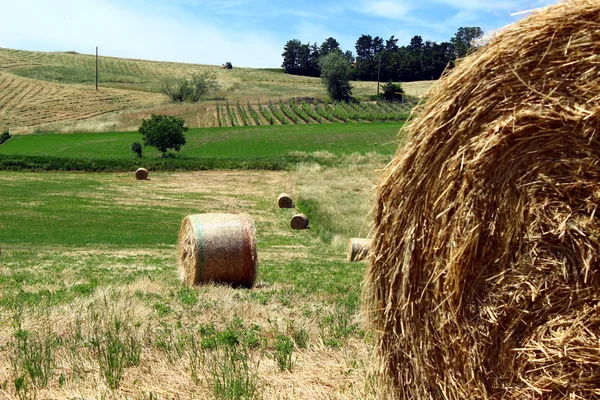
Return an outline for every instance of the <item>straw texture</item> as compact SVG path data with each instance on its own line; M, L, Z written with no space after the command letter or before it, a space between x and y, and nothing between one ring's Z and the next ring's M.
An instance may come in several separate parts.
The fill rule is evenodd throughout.
M228 284L238 287L253 287L256 278L257 260L255 226L250 217L243 215L213 213L188 215L183 219L179 235L178 250L179 269L181 280L189 286L211 282Z
M347 253L347 259L350 261L360 261L366 259L371 246L372 239L356 238L351 238L349 241Z
M143 180L147 179L149 174L147 169L143 168L140 168L136 170L135 176L137 180Z
M277 203L279 208L293 208L293 202L291 196L285 193L281 193L278 197Z
M379 187L371 252L365 287L366 311L377 335L376 352L382 386L389 389L389 399L600 399L600 217L598 207L600 196L600 1L574 0L548 8L504 29L474 54L464 60L440 82L407 130L409 141L390 164Z
M303 214L297 214L292 217L292 218L290 222L290 225L292 229L299 230L307 229L309 225L309 220L307 216Z

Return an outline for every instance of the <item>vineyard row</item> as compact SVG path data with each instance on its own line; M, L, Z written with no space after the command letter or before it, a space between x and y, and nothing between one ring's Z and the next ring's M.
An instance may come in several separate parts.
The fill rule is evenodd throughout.
M293 100L286 102L282 101L253 104L249 102L242 104L238 101L235 105L227 100L223 102L217 102L214 117L214 126L224 127L270 125L301 124L310 124L329 123L401 121L406 119L410 110L410 106L400 103L387 102L367 103L319 103L297 102Z

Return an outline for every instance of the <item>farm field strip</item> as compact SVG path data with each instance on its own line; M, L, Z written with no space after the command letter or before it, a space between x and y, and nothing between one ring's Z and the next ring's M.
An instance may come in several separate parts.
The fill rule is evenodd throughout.
M26 393L37 398L181 398L197 399L215 397L215 366L224 361L252 386L256 397L307 399L321 398L376 399L369 381L371 340L361 327L358 290L364 271L364 263L346 263L344 249L328 247L311 230L290 231L289 220L296 210L276 208L275 199L281 191L296 193L294 172L242 171L209 171L184 173L153 173L149 181L135 181L130 173L107 174L6 172L0 175L0 191L9 195L0 198L0 219L3 231L0 264L0 379L4 395L19 399ZM257 224L259 268L258 286L251 290L238 290L220 286L184 287L178 280L175 243L182 217L197 212L248 213ZM102 358L110 338L121 338L134 357L109 374ZM50 362L42 374L27 370L28 353L19 340L26 332L30 344L47 349L39 363ZM117 337L110 329L118 324ZM351 186L350 195L361 186Z
M141 107L159 103L165 100L161 94L141 93L104 88L100 91L96 91L89 87L77 85L63 85L16 77L0 72L1 83L0 88L0 127L28 126L51 122L84 119L110 112L133 107ZM36 119L31 119L32 112L36 115Z
M199 129L190 129L186 135L186 144L172 161L176 164L181 159L208 158L243 159L263 159L276 160L300 152L304 154L316 152L327 153L332 159L353 153L365 154L373 151L388 157L394 153L399 141L398 132L403 122L386 123L352 124L322 124L258 126ZM61 134L16 135L0 147L0 155L13 156L57 157L65 159L114 160L124 160L137 161L138 157L130 151L129 145L134 141L142 141L138 132L106 132L102 134L93 133ZM161 161L160 153L147 146L144 151L144 156L139 162Z

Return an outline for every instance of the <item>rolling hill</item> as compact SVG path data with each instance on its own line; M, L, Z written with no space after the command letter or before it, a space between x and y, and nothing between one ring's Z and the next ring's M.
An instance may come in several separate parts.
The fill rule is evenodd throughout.
M215 99L226 100L232 103L252 104L276 102L294 97L311 97L324 98L325 92L319 78L304 77L285 74L282 69L258 69L244 68L222 69L217 66L127 59L108 57L99 57L100 90L95 90L95 56L68 52L35 52L0 48L0 129L9 128L12 133L29 133L43 131L57 131L61 132L121 130L136 129L141 119L152 113L159 112L182 115L191 127L206 127L217 126ZM166 78L188 76L194 72L214 71L222 89L210 99L194 104L173 104L160 91L162 83ZM353 82L355 96L364 96L376 93L376 82ZM411 82L402 84L408 94L419 96L425 93L432 82Z

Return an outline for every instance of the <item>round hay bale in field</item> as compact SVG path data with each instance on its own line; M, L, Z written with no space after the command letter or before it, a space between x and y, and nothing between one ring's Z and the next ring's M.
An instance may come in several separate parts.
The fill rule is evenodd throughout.
M235 287L253 287L256 278L257 260L255 225L251 218L245 215L240 215L217 213L187 215L182 222L179 234L178 247L178 256L180 276L182 281L189 286L210 282L230 284Z
M372 246L365 285L365 309L377 335L376 350L382 387L390 390L389 398L412 399L600 399L600 390L600 174L600 1L574 0L544 9L502 30L440 81L407 129L409 143L399 150L379 187Z
M147 179L149 174L147 169L143 168L138 168L136 171L135 176L137 180L145 180Z
M283 193L278 196L277 204L278 203L278 208L293 208L293 203L292 199L288 194L284 193Z
M360 261L366 259L370 249L372 240L371 239L357 238L350 238L347 252L348 260L351 261Z
M297 214L292 217L290 224L292 229L300 230L305 229L307 229L309 224L309 220L307 216L303 214Z

